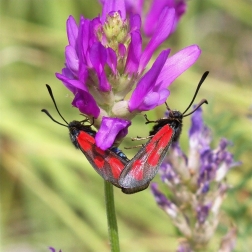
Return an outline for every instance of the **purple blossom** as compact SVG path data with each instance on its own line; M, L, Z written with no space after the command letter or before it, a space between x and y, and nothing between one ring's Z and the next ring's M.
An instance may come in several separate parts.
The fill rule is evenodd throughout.
M217 227L219 219L219 210L229 187L226 183L225 178L227 173L231 168L240 164L240 162L235 162L232 155L226 148L231 144L225 139L221 139L218 147L213 150L210 146L212 138L210 130L204 123L202 117L202 110L200 107L191 117L192 123L189 132L189 144L190 148L188 158L182 151L178 143L172 145L165 160L161 166L159 171L162 182L167 185L173 196L171 200L166 197L162 192L158 190L156 184L152 184L151 189L157 203L171 218L173 222L185 236L187 242L180 244L178 251L194 251L193 246L198 244L207 244ZM171 205L173 209L177 209L177 215L171 216L170 211ZM179 214L180 209L182 212Z
M78 25L71 15L67 21L67 34L69 43L65 49L65 66L60 73L56 73L56 77L74 94L72 105L80 110L79 111L94 121L94 125L98 130L95 139L98 146L104 150L112 146L115 142L119 143L126 133L131 120L136 114L150 110L164 103L170 94L168 87L176 78L190 67L198 58L201 52L197 45L188 46L169 58L170 49L163 50L154 62L151 68L146 72L146 67L158 46L164 42L172 31L177 18L177 14L174 4L165 4L162 8L162 12L156 15L157 26L145 48L142 48L141 21L139 14L130 14L126 18L126 10L130 5L128 1L104 0L102 15L91 20L81 17ZM114 125L113 130L105 124L109 121L102 117L110 118L111 125ZM126 95L132 90L134 90L129 100L125 100ZM108 141L104 141L105 137Z
M197 212L197 218L199 223L202 224L205 222L208 216L211 205L204 205L202 206L198 206L196 210Z
M115 118L103 117L102 120L101 127L96 136L97 143L105 143L101 146L106 149L112 146L114 142L114 138L115 139L117 135L119 139L124 137L126 136L128 132L127 128L130 126L131 122L119 118ZM99 147L100 147L98 144L96 145Z

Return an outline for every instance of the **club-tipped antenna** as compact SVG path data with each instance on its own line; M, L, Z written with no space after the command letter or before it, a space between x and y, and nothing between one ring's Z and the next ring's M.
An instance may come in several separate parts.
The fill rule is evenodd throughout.
M69 124L64 118L61 114L58 108L55 100L53 95L51 87L47 84L46 85L46 86L48 90L49 94L51 98L58 113L63 120L65 123L66 121L67 126ZM59 124L64 125L60 123L53 119L52 116L47 112L49 111L45 112L47 110L42 110L42 112L44 112L55 122ZM66 126L65 124L64 126Z
M194 95L189 105L186 109L182 114L184 115L191 106L193 103L196 97L201 86L208 75L209 73L209 71L206 71L202 76L199 82ZM207 103L206 99L205 102L204 102L201 104L199 103L200 106L197 106L198 109L203 103ZM193 109L195 110L189 114L191 114L197 109ZM189 115L188 113L187 115Z
M202 99L198 105L189 113L185 115L183 113L183 117L184 117L188 116L192 114L200 107L205 103L206 104L208 104L208 101L206 99Z
M42 109L41 112L43 112L53 121L58 124L63 126L68 127L68 125L65 125L55 120L46 109Z

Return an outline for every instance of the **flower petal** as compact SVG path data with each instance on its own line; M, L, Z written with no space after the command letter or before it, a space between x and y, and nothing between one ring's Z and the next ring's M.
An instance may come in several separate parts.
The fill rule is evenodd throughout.
M111 87L108 81L107 80L106 74L104 70L105 65L107 61L107 51L105 47L99 42L94 44L93 44L91 48L90 49L90 55L89 53L90 60L95 70L100 83L99 84L100 90L106 92L111 90Z
M139 31L140 33L141 25L141 19L140 15L136 14L134 15L130 15L130 32L135 31Z
M88 91L87 88L84 83L80 82L79 80L71 79L70 79L63 75L59 73L56 73L56 77L63 82L63 83L68 89L72 91L72 90L76 90L73 88L76 88L84 91Z
M78 42L78 46L79 50L77 50L77 53L79 57L80 62L81 62L88 65L87 52L89 47L89 43L91 34L90 33L90 29L91 21L87 19L85 19L82 15L80 19L80 24Z
M74 106L78 108L82 113L93 117L96 118L99 116L100 110L96 102L90 93L80 90L79 90L75 96L73 101L72 104Z
M125 55L126 53L126 47L123 45L125 44L119 43L118 50L119 55L122 59Z
M94 43L90 49L90 55L89 53L90 60L97 73L100 73L102 71L107 60L107 52L105 47L99 42L98 43Z
M69 45L70 46L66 46L65 50L66 64L67 66L76 77L78 72L79 66L79 60L77 55L76 52L75 48L73 48L73 47Z
M154 196L157 203L162 209L166 210L166 209L171 211L170 213L172 216L176 216L178 214L175 212L173 212L175 209L172 208L172 202L168 200L162 192L158 189L158 185L156 183L152 183L151 186L151 190Z
M139 71L141 72L146 66L155 50L169 35L173 26L175 15L175 10L172 8L165 7L167 8L164 8L160 16L157 26L157 28L151 39L145 49L141 57L140 62L140 67Z
M99 82L100 86L99 87L101 91L106 92L110 91L111 89L111 87L108 81L106 76L106 72L103 70L98 77L99 78Z
M144 100L148 93L151 92L154 87L159 74L161 71L167 58L170 51L171 50L164 50L164 51L160 53L160 54L149 71L143 76L137 85L137 86L133 92L131 97L129 101L129 108L130 112L134 111L135 110L142 111L139 108Z
M166 102L167 99L170 94L170 91L166 89L162 89L164 90L160 90L159 93L159 101L157 105L158 106Z
M117 71L117 57L115 51L111 48L107 48L107 63L113 72L115 75Z
M167 60L158 78L157 83L161 82L164 84L159 88L164 89L162 88L167 88L177 77L185 71L192 65L194 64L200 55L201 51L199 47L197 45L193 45L185 48L180 51L171 57L167 59Z
M189 138L191 138L193 134L199 135L201 131L202 130L204 125L203 123L202 112L202 108L198 108L193 114L191 118L191 127L189 131Z
M141 0L126 0L125 3L126 8L127 12L132 13L136 13L140 15L142 11L143 6L143 2L145 1Z
M76 41L78 36L78 27L74 18L70 15L68 19L67 20L67 33L69 44L73 47L77 46L76 45Z
M141 56L142 46L142 41L141 34L137 31L131 33L131 43L130 43L128 51L128 55L126 64L125 71L127 73L133 74L134 73L138 70L140 57Z
M148 36L151 36L154 32L157 26L157 21L159 18L162 11L166 6L172 8L170 7L174 7L172 3L174 2L172 1L162 1L158 0L160 1L152 1L152 5L150 6L149 11L146 16L143 29L145 34Z
M108 14L112 12L119 12L120 10L120 13L122 20L125 20L126 16L125 2L124 1L112 0L103 0L103 6L101 18L100 18L103 25L106 20Z
M95 137L96 145L102 149L103 150L105 150L111 147L114 143L116 138L119 137L121 138L123 135L123 137L128 133L127 130L131 123L128 121L123 119L117 118L103 117L102 120L100 128Z
M158 104L160 96L159 97L159 93L155 92L149 92L145 97L143 101L139 107L138 106L138 110L143 111L147 111L152 109L156 107L156 104Z

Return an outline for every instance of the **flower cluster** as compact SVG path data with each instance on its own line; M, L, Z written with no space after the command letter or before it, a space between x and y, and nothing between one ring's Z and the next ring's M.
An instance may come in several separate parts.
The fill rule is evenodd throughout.
M126 13L126 6L129 7L129 1L104 0L102 15L91 20L81 17L78 25L71 15L67 21L67 34L69 43L65 49L65 55L66 61L61 73L56 73L56 77L74 94L72 105L77 108L92 121L94 119L94 125L98 130L95 138L97 146L104 150L110 147L114 144L118 145L127 134L132 118L143 111L148 111L164 103L170 94L168 87L177 77L191 66L199 58L200 50L197 45L188 46L169 58L170 49L163 50L158 56L148 71L146 69L149 62L158 46L165 41L174 29L183 11L184 1L179 1L180 5L166 4L156 9L152 8L145 21L150 22L154 17L157 21L152 29L150 39L146 46L142 49L141 18L139 14L132 12ZM130 91L134 91L130 95L126 96Z
M234 161L232 156L226 149L229 144L225 138L221 140L218 147L213 150L210 148L211 136L210 130L204 124L202 118L202 111L200 107L192 116L192 124L189 133L189 142L190 148L188 158L182 151L178 143L174 143L171 147L167 156L160 169L161 179L168 187L172 195L172 200L168 199L157 187L157 184L153 183L151 188L158 205L170 216L174 224L180 231L186 239L181 242L179 251L192 251L197 248L204 248L214 233L219 221L219 210L226 193L229 188L224 179L229 169L240 164ZM233 238L228 242L233 244L234 236L229 236ZM227 242L224 244L227 246Z

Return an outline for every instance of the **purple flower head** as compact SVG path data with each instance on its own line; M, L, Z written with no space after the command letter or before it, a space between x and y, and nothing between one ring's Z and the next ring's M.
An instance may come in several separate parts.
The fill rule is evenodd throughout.
M65 65L61 73L56 73L56 77L72 92L74 97L72 105L89 118L94 119L94 125L98 130L96 137L96 144L104 150L112 146L115 142L119 143L125 135L132 118L143 111L148 111L165 102L170 93L167 88L176 78L190 67L198 58L201 50L194 44L169 57L170 49L163 50L154 62L151 68L147 71L147 65L158 47L164 42L172 31L177 18L176 6L167 4L162 7L162 12L156 16L156 28L146 47L142 49L141 18L137 11L126 16L126 9L131 5L128 1L103 0L102 15L91 20L81 16L78 24L72 16L69 17L66 24L67 28L68 44L65 49ZM128 101L124 98L132 90L134 90ZM115 126L111 128L107 126L108 121ZM104 141L105 137L110 141Z
M239 162L235 162L231 153L226 148L231 144L225 139L221 139L218 148L212 149L210 145L212 138L210 130L204 123L202 116L202 109L200 108L194 112L191 118L191 127L189 131L189 155L185 156L178 143L172 144L165 159L161 166L159 171L162 181L169 189L172 196L170 201L162 192L158 190L156 184L152 185L152 192L158 205L171 217L170 213L166 210L172 205L173 209L177 209L181 210L181 218L172 218L173 222L180 230L189 241L195 240L195 244L206 244L209 240L217 227L219 219L219 210L229 187L226 183L225 178L227 173L231 168L240 164ZM191 242L185 243L187 247L189 243L189 251L194 251L191 246ZM184 223L182 228L178 223ZM179 210L176 215L179 216Z

